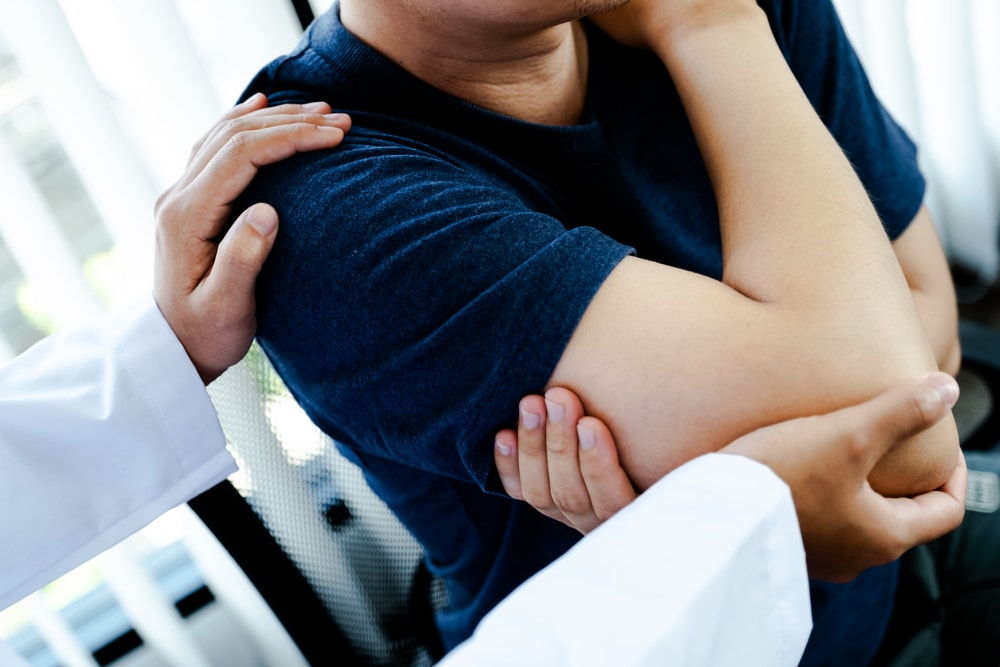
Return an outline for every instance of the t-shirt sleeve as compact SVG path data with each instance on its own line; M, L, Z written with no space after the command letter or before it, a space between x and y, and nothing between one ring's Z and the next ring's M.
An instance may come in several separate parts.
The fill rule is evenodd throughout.
M918 167L916 146L878 100L830 0L773 0L765 5L778 41L796 77L819 114L853 165L873 202L891 239L895 239L906 229L917 213L924 198L925 184Z
M515 423L519 398L543 388L593 295L629 249L590 227L569 229L475 169L457 164L428 146L411 145L368 132L358 122L343 145L333 152L302 155L262 172L249 196L275 204L281 220L280 236L259 283L260 341L279 373L310 417L327 433L350 448L363 462L367 454L486 486L491 466L494 432Z

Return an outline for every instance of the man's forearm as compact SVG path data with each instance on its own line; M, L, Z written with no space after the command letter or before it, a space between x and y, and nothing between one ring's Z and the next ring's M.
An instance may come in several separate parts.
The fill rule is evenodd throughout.
M705 12L667 35L654 47L667 66L680 93L714 185L720 209L725 282L748 297L799 321L802 331L816 337L817 346L833 346L843 370L828 381L854 383L867 392L937 368L909 288L876 213L852 167L811 106L782 57L762 12L750 3L735 13L730 2L724 15ZM954 426L948 422L895 451L875 472L872 481L885 492L901 494L927 490L943 483L956 461Z
M893 243L893 248L905 276L915 304L940 370L953 375L958 371L961 359L961 352L958 334L958 312L954 286L947 260L930 213L926 207L922 207L904 232Z

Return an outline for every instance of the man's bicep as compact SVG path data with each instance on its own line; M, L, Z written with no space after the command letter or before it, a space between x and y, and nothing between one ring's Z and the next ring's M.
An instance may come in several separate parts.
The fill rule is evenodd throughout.
M255 195L278 204L283 234L260 279L260 325L258 337L276 369L312 419L333 438L362 454L485 486L492 463L492 439L496 431L516 419L518 399L543 387L593 294L629 249L592 228L566 229L558 219L533 210L489 179L420 153L372 142L369 146L353 135L354 144L297 168L265 172Z
M846 322L817 321L807 313L752 300L716 280L628 257L610 276L589 305L548 384L568 387L580 395L588 412L605 420L615 435L623 465L635 484L643 489L685 461L706 452L715 451L741 435L771 423L799 416L822 413L861 401L900 381L897 368L890 365L880 345L893 342L873 341Z
M628 257L608 278L589 306L551 377L550 386L566 386L580 395L588 412L606 421L615 435L624 467L638 486L645 488L671 469L705 452L716 450L752 427L757 411L753 405L783 373L774 366L779 350L780 315L717 281L696 274Z

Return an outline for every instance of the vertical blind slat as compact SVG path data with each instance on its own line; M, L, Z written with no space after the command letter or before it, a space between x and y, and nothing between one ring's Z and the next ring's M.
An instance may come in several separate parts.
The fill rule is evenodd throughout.
M66 239L30 176L6 141L0 136L0 181L3 185L3 205L0 209L0 235L25 277L41 290L48 310L56 320L57 326L66 326L99 312L99 304L85 283L82 272Z
M128 251L126 257L134 258L136 272L147 275L152 242L151 205L157 193L141 160L135 153L76 40L72 30L55 0L32 0L28 2L0 2L0 22L6 39L42 103L49 121L56 130L73 164L114 239Z

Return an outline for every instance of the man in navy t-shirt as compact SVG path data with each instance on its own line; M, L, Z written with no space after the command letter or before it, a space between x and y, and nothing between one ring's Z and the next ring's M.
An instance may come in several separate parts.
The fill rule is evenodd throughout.
M614 431L624 467L637 487L645 488L674 467L760 426L857 402L905 379L937 369L955 371L958 357L955 306L947 266L926 209L913 145L876 100L828 0L634 0L630 3L601 0L343 0L313 24L295 51L264 68L246 91L267 93L272 103L321 99L353 116L354 129L337 152L302 155L263 171L247 196L272 202L283 220L282 233L260 282L260 342L305 411L363 468L370 484L425 546L430 568L449 584L450 604L437 618L446 646L455 646L500 599L576 542L578 533L501 494L492 462L494 432L518 420L518 399L556 384L573 389ZM867 664L879 644L891 611L897 571L892 564L867 571L847 586L815 585L815 631L802 664ZM886 495L912 495L939 487L953 474L959 457L954 424L950 420L900 445L872 472L871 484ZM542 428L548 414L520 414L523 427Z

